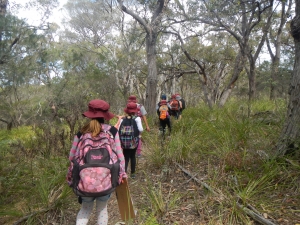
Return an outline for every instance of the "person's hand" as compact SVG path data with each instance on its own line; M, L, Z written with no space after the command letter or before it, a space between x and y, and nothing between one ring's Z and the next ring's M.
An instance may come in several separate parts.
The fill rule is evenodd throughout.
M149 133L150 130L149 125L148 127L147 125L146 129Z
M127 178L125 177L123 177L121 181L122 184L126 182Z
M119 118L117 119L119 120L123 118L123 115L116 115L115 117Z

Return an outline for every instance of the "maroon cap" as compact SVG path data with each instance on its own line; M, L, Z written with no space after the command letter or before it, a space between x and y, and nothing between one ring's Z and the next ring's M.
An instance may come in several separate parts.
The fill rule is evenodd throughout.
M160 105L167 105L167 101L165 100L161 100L160 103Z
M124 107L124 112L126 112L128 114L137 113L138 111L137 104L133 102L129 102L126 107L125 109Z
M96 100L91 100L88 105L88 111L84 112L82 115L86 117L91 119L98 118L104 118L105 120L109 120L113 118L114 116L109 110L110 106L106 101L98 99L94 99Z
M136 96L132 95L130 97L129 95L128 102L132 102L137 103L137 101Z

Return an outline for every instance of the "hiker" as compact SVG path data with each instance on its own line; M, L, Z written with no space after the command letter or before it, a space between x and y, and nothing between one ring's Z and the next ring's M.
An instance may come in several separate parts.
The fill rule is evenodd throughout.
M121 147L123 148L123 152L125 159L125 170L127 174L127 170L129 162L130 160L131 168L131 178L135 178L136 162L136 152L139 142L140 136L143 131L143 128L141 118L138 116L134 116L137 114L138 110L137 104L133 102L129 102L124 110L125 114L126 113L125 117L122 118L120 122L119 130L119 134L121 143Z
M144 122L146 126L146 130L149 132L150 130L147 119L146 114L147 116L147 112L145 108L142 104L137 103L137 99L135 95L130 95L127 102L132 102L136 103L138 108L138 112L136 113L136 117L137 116L141 117L142 121ZM139 144L137 150L137 156L138 158L141 157L142 143L142 138L140 135Z
M179 118L181 106L182 106L180 101L176 99L176 95L174 93L171 97L170 103L169 103L171 111L171 115L177 120Z
M87 111L82 114L85 117L91 119L86 125L82 127L80 131L75 135L70 152L69 159L71 163L68 170L67 179L69 186L73 187L74 192L79 196L78 200L81 204L81 208L77 215L76 221L76 225L86 225L93 210L94 201L96 201L97 224L108 225L108 220L107 203L115 187L127 178L125 170L125 162L123 152L120 143L118 131L116 127L104 123L115 117L109 110L110 107L108 103L100 99L96 99L89 102ZM95 190L99 191L103 189L106 190L99 196L99 192L91 194L91 192L84 192L85 196L93 196L91 197L85 197L79 194L80 185L74 187L76 184L76 180L74 174L75 168L79 167L87 160L93 160L98 162L102 160L102 158L107 158L109 163L114 163L113 166L118 165L118 169L113 171L103 167L95 175L91 173L89 179L85 182L89 184L84 187L88 190ZM107 148L108 155L92 155L94 151L100 151ZM95 146L95 143L102 144L106 146L98 149L89 146ZM79 173L82 173L85 168L82 168ZM108 170L110 172L104 173L104 169ZM88 161L87 163L83 166L88 166ZM89 167L90 170L95 167ZM120 116L118 120L122 120ZM78 159L80 163L76 163ZM113 172L118 171L120 172L113 173ZM83 143L89 143L86 145ZM114 179L114 185L112 185Z
M160 106L160 101L162 100L167 100L167 96L164 94L162 94L160 98L160 100L157 104L156 107L156 112ZM169 102L171 101L165 101L167 102L167 106L170 108Z
M165 129L167 125L168 127L169 132L168 135L172 134L171 133L171 124L170 113L170 109L169 109L167 101L164 99L163 99L159 102L159 106L157 110L157 113L159 117L160 127L160 131L161 129L164 135L165 133Z
M180 119L182 118L182 113L185 108L185 100L180 96L181 95L177 93L176 95L175 93L176 99L177 100L180 102L179 120Z

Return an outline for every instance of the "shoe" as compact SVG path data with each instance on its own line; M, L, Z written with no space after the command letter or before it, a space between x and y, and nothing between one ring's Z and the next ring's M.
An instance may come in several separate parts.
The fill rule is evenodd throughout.
M140 158L141 156L141 154L137 154L137 158Z
M135 173L133 173L133 175L132 173L130 177L133 179L137 178L136 177Z

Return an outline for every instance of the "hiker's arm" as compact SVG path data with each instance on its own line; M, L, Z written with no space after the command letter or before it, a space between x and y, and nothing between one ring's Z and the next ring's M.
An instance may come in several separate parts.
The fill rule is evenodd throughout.
M182 109L182 102L180 100L179 103L180 109Z
M150 129L147 121L147 119L145 115L143 115L142 118L145 123L146 127L146 129L149 133Z
M117 132L113 142L112 145L114 149L117 154L118 159L120 160L120 165L119 178L119 182L120 184L123 178L127 178L127 175L125 171L125 159L123 154L123 150L122 150L120 141L119 137L119 133Z
M124 116L115 116L118 117L118 121L117 122L114 126L115 128L119 129L120 123L123 117Z
M71 160L72 160L77 156L79 155L79 151L80 139L77 135L75 135L72 145L69 155L70 165L69 165L66 177L67 182L70 187L72 184L72 174L73 164Z
M135 119L136 121L139 132L143 132L144 128L143 130L142 122L140 117L138 117Z

